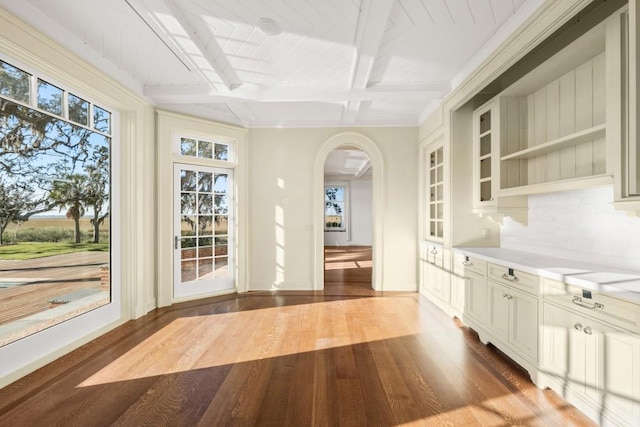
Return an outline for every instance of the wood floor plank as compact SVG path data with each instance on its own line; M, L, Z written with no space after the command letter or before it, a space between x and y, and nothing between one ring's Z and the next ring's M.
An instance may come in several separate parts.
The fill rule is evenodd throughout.
M327 254L334 267L341 262L356 272L331 273L334 282L328 281L323 292L263 292L223 296L159 309L141 319L132 321L7 387L0 391L0 425L25 425L216 426L390 426L394 425L475 426L535 425L548 426L595 425L551 390L536 389L525 372L493 347L483 345L471 330L415 293L375 293L371 288L370 274L363 269L371 248L339 248Z

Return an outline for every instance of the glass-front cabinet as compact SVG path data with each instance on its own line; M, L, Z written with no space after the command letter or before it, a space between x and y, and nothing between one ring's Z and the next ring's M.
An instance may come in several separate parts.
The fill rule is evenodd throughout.
M496 186L496 167L494 160L497 149L499 138L499 114L498 105L501 100L498 98L474 111L473 117L474 161L474 190L473 194L474 200L473 207L477 209L490 206L494 206Z
M426 149L426 170L427 180L426 184L427 192L426 208L427 214L427 239L441 241L444 237L444 152L442 144L437 144Z

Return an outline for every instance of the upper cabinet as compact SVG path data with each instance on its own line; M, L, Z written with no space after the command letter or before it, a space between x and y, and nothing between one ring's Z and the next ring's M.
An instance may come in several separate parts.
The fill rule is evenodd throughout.
M634 202L633 210L640 210L640 166L637 134L640 130L637 113L640 102L634 97L638 76L634 68L639 60L633 54L637 50L634 26L630 24L629 14L622 10L610 16L505 89L490 101L474 111L474 211L479 214L512 216L520 222L526 222L526 195L616 184L618 207ZM639 13L631 7L632 16Z
M446 200L445 193L445 148L443 142L442 134L436 134L431 137L426 139L421 145L420 172L423 178L421 181L421 202L424 212L424 231L422 234L424 239L435 242L443 243L445 236L445 204Z
M427 160L428 164L427 179L428 197L427 201L428 207L427 206L428 223L427 232L430 239L440 241L444 238L444 217L443 213L444 209L444 149L441 143L435 146L431 147L427 150Z
M517 126L520 122L518 109L515 114L510 105L511 100L506 97L498 96L473 112L473 143L474 155L473 172L474 176L473 205L474 212L501 222L502 216L507 215L523 221L520 217L526 214L527 201L525 197L498 197L502 177L507 175L501 174L500 155L501 147L506 147L514 141L518 143L520 137L516 137L523 131Z
M621 16L619 24L620 28L619 33L620 42L619 54L625 66L620 81L615 83L622 88L623 95L619 104L615 106L621 113L623 120L619 138L619 143L613 146L612 153L617 157L614 166L616 179L614 189L615 198L614 203L615 207L640 214L640 116L640 61L640 9L639 0L629 0L628 13Z

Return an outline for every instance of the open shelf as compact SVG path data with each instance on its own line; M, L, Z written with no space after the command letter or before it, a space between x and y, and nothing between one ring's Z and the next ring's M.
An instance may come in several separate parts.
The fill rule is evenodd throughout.
M578 145L582 143L603 138L606 133L606 124L601 124L554 140L501 157L501 161L512 160L519 160L532 158L551 152Z
M498 190L498 197L520 196L525 195L540 194L552 192L575 190L600 186L611 185L613 182L613 176L605 174L595 175L562 180L519 186L517 187L505 188Z

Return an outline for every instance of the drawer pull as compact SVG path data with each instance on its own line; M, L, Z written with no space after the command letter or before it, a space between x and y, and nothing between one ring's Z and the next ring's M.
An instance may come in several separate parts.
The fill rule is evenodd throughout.
M435 249L434 249L430 251L431 254L436 255L438 254L438 251Z
M572 302L575 304L588 309L604 309L604 305L600 303L594 303L592 304L582 301L582 298L578 296L574 296Z
M588 335L592 335L592 329L589 327L585 327L583 331L584 333Z
M581 323L576 323L574 326L575 329L579 331L581 331L583 327Z
M462 265L467 266L472 266L473 264L472 262L468 261L466 261L466 260L462 262Z
M519 281L519 278L515 276L504 273L501 278L509 281Z

